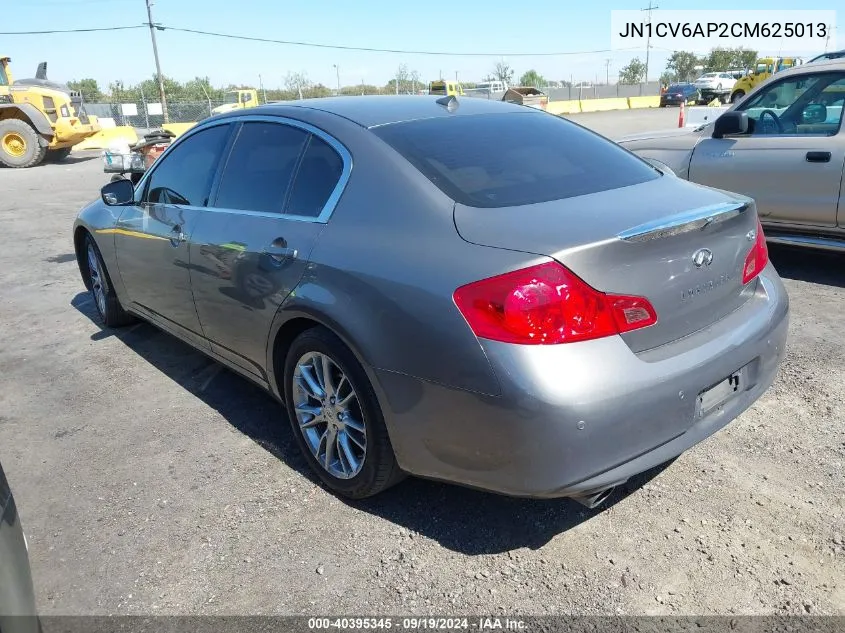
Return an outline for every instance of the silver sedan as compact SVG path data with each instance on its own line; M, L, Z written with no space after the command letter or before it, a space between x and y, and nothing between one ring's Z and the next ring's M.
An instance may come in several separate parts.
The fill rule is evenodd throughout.
M575 498L590 506L600 504L614 486L685 451L731 421L767 391L786 349L788 297L769 259L753 200L669 178L641 159L579 126L536 109L488 100L426 97L354 97L276 104L206 119L173 144L135 187L127 180L107 184L100 199L81 210L73 229L79 268L105 326L120 326L140 316L259 384L285 404L293 435L311 467L331 490L356 499L379 493L409 473L511 495Z

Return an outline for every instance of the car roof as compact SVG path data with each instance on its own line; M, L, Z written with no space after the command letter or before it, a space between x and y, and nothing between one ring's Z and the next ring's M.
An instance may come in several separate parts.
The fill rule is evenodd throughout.
M229 115L236 117L262 113L283 115L290 113L289 107L307 108L337 115L367 128L420 119L462 116L492 113L525 112L526 106L481 98L465 97L451 97L458 105L450 111L443 105L436 103L444 96L414 95L366 95L358 96L316 98L274 103L238 111Z
M812 73L816 73L824 71L845 71L845 58L836 58L838 59L824 60L800 65L777 72L773 77L781 78L785 76L799 75Z

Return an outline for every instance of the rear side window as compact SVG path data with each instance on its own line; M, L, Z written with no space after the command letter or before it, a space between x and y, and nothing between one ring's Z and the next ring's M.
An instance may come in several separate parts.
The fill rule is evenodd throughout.
M531 204L579 196L629 186L660 177L659 173L643 161L606 139L559 117L531 111L526 108L526 112L433 118L376 127L373 132L394 148L445 193L459 203L469 206L490 208Z
M324 207L339 181L343 172L343 160L331 146L318 137L312 135L307 147L293 185L286 210L287 214L311 217L319 216Z
M223 172L214 206L222 208L253 211L282 213L286 197L297 163L309 134L301 129L280 123L260 122L247 122L243 126L235 142Z

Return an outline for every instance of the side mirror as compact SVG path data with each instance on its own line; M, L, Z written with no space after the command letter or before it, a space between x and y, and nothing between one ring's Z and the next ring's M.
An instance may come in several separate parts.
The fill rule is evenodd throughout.
M109 206L119 206L128 204L132 202L134 198L134 185L129 179L119 179L108 183L101 188L101 196L104 203Z
M749 121L747 112L737 111L727 111L714 121L714 125L713 138L722 138L726 136L739 135L746 134L749 129Z
M802 124L817 124L824 123L827 119L827 109L825 104L809 104L802 110Z

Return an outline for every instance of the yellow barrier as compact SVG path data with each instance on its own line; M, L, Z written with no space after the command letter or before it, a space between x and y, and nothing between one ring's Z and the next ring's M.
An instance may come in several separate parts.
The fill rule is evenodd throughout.
M627 98L605 98L601 99L597 99L581 100L581 112L600 112L613 110L628 109L629 106Z
M550 101L547 106L546 111L555 115L579 113L581 112L581 102L578 100L564 100L562 101Z
M659 107L660 103L660 96L637 96L628 98L629 108L633 109Z
M174 134L178 137L197 124L196 122L191 122L187 123L169 123L162 126L162 128Z
M74 146L73 150L83 150L106 149L116 141L120 140L124 140L131 145L137 142L138 138L134 128L130 126L118 126L104 129L80 143Z

